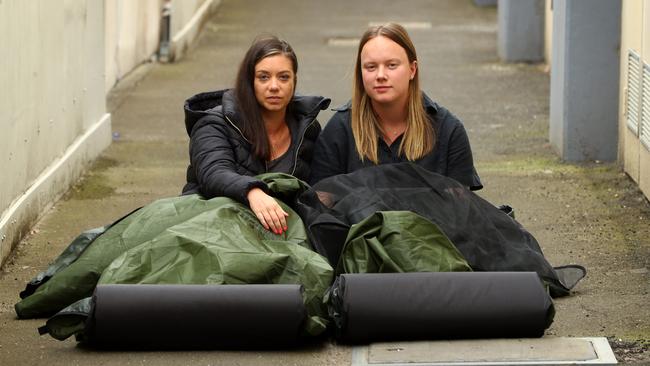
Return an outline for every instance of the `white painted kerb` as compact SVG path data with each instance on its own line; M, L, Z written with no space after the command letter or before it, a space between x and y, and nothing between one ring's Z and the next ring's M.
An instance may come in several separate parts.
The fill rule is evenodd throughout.
M111 143L111 115L106 113L82 135L77 138L66 150L62 156L51 164L39 175L32 185L5 210L0 217L0 265L8 257L13 245L20 240L20 229L27 225L32 226L47 207L57 200L82 173L87 163L95 159Z

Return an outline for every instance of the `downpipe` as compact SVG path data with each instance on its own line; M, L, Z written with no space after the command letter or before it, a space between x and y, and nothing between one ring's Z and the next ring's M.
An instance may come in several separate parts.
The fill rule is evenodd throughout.
M172 8L171 1L167 0L163 6L161 15L160 38L158 54L158 58L159 62L167 63L172 61L171 58L171 49L170 51L171 43L170 41L171 37L171 20Z

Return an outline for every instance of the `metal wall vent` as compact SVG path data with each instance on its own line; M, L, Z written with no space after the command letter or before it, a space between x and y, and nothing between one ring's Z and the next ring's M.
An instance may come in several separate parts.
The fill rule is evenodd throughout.
M642 76L640 56L632 50L629 50L628 54L627 73L626 104L625 108L626 114L626 123L629 129L637 136L639 135L639 121L641 98L641 80Z
M648 151L650 151L650 65L644 62L643 73L643 91L642 95L641 118L641 124L640 139L643 144Z

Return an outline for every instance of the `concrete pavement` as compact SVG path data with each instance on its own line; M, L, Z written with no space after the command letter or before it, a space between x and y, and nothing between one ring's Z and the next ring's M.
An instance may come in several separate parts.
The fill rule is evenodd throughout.
M580 263L590 271L573 296L556 301L557 316L547 336L610 336L620 361L650 362L648 347L650 340L650 240L650 204L616 165L596 162L578 166L560 163L547 143L548 123L549 76L537 65L499 63L496 54L496 9L475 7L471 1L446 0L376 1L313 1L287 0L281 2L224 0L215 16L207 23L196 47L180 63L145 65L121 82L109 98L115 141L81 182L65 198L51 209L23 242L0 274L0 365L27 364L85 364L120 365L161 364L254 365L350 365L352 349L327 342L298 350L265 352L96 352L76 347L73 340L62 342L38 336L36 330L45 320L16 320L13 306L26 282L43 269L80 231L105 224L150 201L178 194L183 184L188 156L182 109L184 99L196 93L231 86L239 62L254 36L263 32L274 33L290 42L299 56L298 91L304 94L320 94L331 98L334 106L344 103L350 96L352 71L356 48L353 44L369 23L395 20L411 26L409 30L418 50L423 90L460 117L468 129L477 165L485 187L479 194L495 204L507 203L515 208L518 220L536 237L553 265ZM331 115L329 111L319 118L324 124Z

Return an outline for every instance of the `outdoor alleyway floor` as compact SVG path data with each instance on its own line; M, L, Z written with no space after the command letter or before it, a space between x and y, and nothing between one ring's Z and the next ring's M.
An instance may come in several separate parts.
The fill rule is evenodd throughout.
M85 229L102 226L155 199L178 195L183 185L188 158L188 140L183 122L183 101L195 93L229 87L233 83L237 66L254 37L261 32L273 33L290 42L299 56L298 91L303 94L319 94L332 98L332 107L345 103L350 96L352 72L356 49L354 42L370 23L393 20L407 25L418 51L422 87L429 96L461 118L468 130L477 167L485 188L478 194L496 205L508 204L515 208L517 220L537 238L550 262L555 265L575 263L585 266L589 273L570 297L556 300L556 317L546 336L608 337L621 363L650 362L650 203L614 163L591 162L579 165L562 163L548 144L549 76L541 65L500 63L496 54L496 8L475 7L470 0L352 1L251 1L223 0L217 12L206 24L198 42L179 63L144 65L118 84L108 100L115 140L84 178L43 217L0 272L0 365L139 365L143 364L252 365L350 365L351 348L328 342L295 350L270 351L134 352L99 352L77 347L74 340L60 342L36 332L45 320L17 320L13 308L24 285L48 265L75 236ZM324 124L332 114L331 110L321 114L319 120Z

